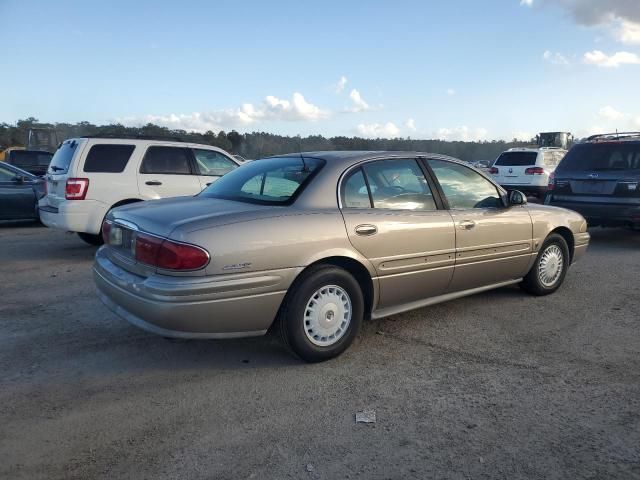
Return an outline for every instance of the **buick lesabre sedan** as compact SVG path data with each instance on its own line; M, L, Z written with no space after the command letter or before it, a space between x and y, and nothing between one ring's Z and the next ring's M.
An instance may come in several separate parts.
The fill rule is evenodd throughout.
M452 158L430 154L398 152L313 152L265 159L249 163L227 174L195 197L166 199L112 209L101 228L105 243L96 254L94 273L100 299L112 310L136 326L165 337L220 338L262 335L273 325L278 327L286 345L305 361L321 361L337 356L351 344L365 319L382 317L516 283L533 295L549 295L561 286L570 265L585 253L589 240L586 221L577 213L559 208L529 204L519 191L508 193L483 174Z

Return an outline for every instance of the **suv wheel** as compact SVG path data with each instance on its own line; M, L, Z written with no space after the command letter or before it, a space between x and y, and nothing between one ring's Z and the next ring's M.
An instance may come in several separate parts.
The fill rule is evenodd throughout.
M563 282L570 264L570 256L568 246L564 238L558 234L550 234L543 244L531 269L520 284L521 288L528 293L539 296L551 294L557 290Z
M288 293L282 306L278 318L280 334L286 346L302 359L308 362L320 362L340 355L354 340L363 322L364 301L362 292L356 280L345 270L332 266L318 266L304 273Z
M77 232L78 236L84 241L89 244L95 246L99 246L103 244L103 239L101 235L99 233L98 235L94 234L90 234L82 232Z

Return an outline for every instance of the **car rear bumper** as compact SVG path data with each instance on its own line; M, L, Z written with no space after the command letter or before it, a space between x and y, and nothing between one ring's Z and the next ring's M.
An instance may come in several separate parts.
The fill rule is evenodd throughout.
M48 227L75 232L83 232L91 234L99 234L104 217L108 210L107 206L100 202L92 200L80 200L64 201L57 208L48 205L46 199L39 202L39 212L42 223Z
M566 208L580 213L587 221L590 226L595 226L597 225L610 226L640 225L640 205L631 205L627 204L574 202L562 199L563 200L556 199L552 196L548 196L544 203L551 205Z
M213 277L169 277L162 275L153 275L147 278L135 275L121 268L110 260L102 247L97 253L93 270L99 298L112 311L132 324L147 331L167 337L186 338L227 338L263 335L273 322L289 286L297 274L298 269L287 269L274 272L256 272L252 277L245 274L220 275Z

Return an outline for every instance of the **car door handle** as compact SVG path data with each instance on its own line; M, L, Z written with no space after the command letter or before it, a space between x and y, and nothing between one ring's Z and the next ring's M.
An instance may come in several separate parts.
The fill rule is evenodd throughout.
M155 186L162 185L162 182L158 181L146 181L145 183L146 185Z
M463 230L468 230L473 229L476 225L476 223L474 221L470 220L465 220L458 223L459 228Z
M370 236L376 234L378 230L376 226L375 225L367 224L363 224L355 227L355 230L356 234L363 236Z

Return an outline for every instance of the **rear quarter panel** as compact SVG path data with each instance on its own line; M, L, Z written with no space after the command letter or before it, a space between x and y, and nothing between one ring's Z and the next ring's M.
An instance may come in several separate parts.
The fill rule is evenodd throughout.
M340 213L336 208L331 210L305 211L293 210L276 217L264 218L189 231L179 227L171 235L172 239L198 245L208 249L212 259L206 269L206 275L217 275L238 272L254 272L288 268L305 267L321 259L334 256L342 256L354 259L364 265L372 277L376 275L372 265L352 247L347 237L344 222Z

